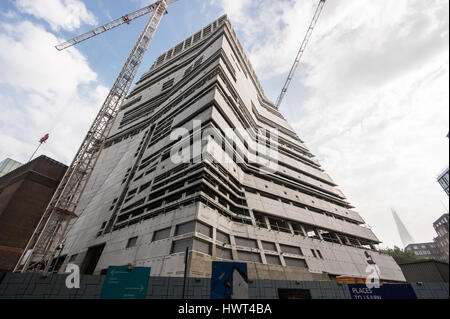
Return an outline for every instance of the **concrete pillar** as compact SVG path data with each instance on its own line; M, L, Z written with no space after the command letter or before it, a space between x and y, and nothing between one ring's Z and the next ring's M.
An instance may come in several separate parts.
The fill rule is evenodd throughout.
M319 231L315 228L314 227L314 231L321 241L325 241L324 240L322 236Z

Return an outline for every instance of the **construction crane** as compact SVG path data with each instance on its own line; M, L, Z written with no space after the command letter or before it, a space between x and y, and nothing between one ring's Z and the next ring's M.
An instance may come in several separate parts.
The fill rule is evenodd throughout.
M16 272L40 272L47 275L55 258L57 251L61 249L66 234L71 221L77 217L75 212L81 196L95 166L111 128L118 113L120 106L127 95L140 65L161 20L166 11L167 6L178 0L160 0L148 6L113 21L56 46L60 51L103 33L124 24L128 24L133 20L148 14L151 15L118 76L113 86L67 171L54 194L41 219L25 248L14 270Z
M311 37L312 33L319 18L326 0L320 0L312 20L308 29L305 37L300 47L293 65L292 66L281 92L276 102L276 107L279 108L290 85L294 75L308 43Z

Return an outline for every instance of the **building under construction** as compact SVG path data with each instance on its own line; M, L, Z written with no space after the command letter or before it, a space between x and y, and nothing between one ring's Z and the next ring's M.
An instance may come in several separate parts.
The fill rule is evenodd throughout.
M365 277L369 259L379 267L381 279L387 281L405 281L400 268L390 256L377 252L376 245L380 242L347 200L272 102L267 99L251 65L227 17L223 16L161 55L148 72L143 75L122 105L75 211L77 217L70 225L58 263L62 272L68 262L80 265L83 274L100 274L113 265L131 265L151 267L151 276L184 276L185 252L188 247L188 277L211 277L211 261L247 261L249 279L326 280L340 276ZM230 137L229 128L242 133ZM176 131L186 133L175 136Z

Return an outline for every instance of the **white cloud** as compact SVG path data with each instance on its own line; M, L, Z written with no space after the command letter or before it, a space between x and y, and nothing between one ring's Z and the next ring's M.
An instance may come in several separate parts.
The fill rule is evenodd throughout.
M84 3L79 0L16 0L16 6L21 12L33 15L37 18L45 20L51 27L53 31L57 31L61 29L72 31L78 28L83 24L93 25L97 25L97 20L93 13L90 12L86 7Z
M79 53L74 47L61 52L57 51L53 45L60 40L40 26L28 21L24 21L13 25L5 23L0 26L0 53L0 68L2 72L0 79L0 108L2 112L0 119L0 158L11 157L22 162L27 161L37 146L37 142L45 133L50 132L50 138L37 155L45 154L57 160L67 163L71 161L109 89L97 83L97 75L89 66L84 56Z
M328 0L301 63L281 110L322 163L327 172L335 179L349 199L382 240L391 245L400 243L389 208L394 206L414 237L419 241L431 241L435 233L431 224L444 211L440 200L449 200L436 181L436 176L448 163L448 141L445 137L449 128L448 59L448 2L443 0L425 1L418 0L338 1ZM247 1L213 0L211 4L218 4L227 12L267 92L276 97L289 70L319 1Z

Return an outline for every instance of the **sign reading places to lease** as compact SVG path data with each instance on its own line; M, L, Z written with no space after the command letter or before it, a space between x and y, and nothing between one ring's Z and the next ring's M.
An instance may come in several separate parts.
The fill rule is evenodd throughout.
M410 284L385 284L378 288L369 288L364 284L350 284L348 286L353 300L354 299L417 299L417 298L413 289Z
M130 269L126 266L110 266L108 269L105 281L102 290L101 299L145 299L147 291L151 268L149 267L134 267Z

